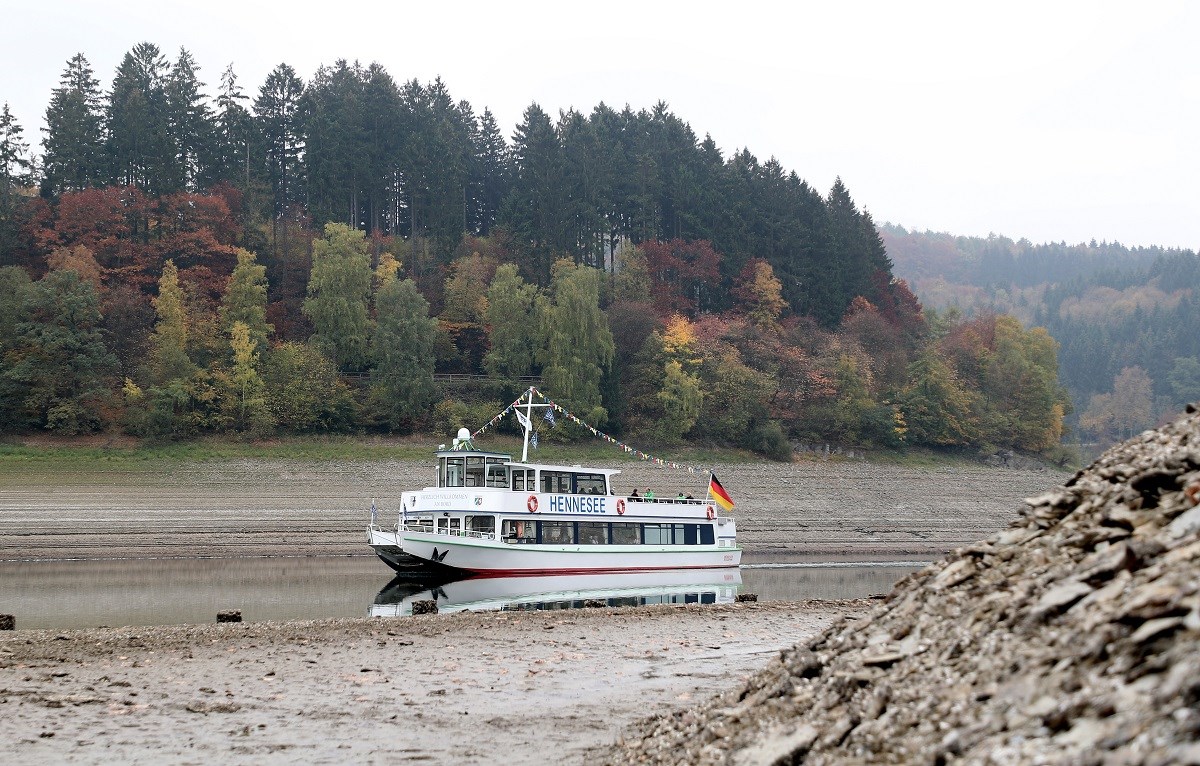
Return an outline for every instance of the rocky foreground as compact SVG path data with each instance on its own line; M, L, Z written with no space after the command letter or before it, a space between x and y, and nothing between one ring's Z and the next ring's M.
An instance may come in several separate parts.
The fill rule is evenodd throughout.
M812 639L788 650L743 686L698 708L652 717L598 759L608 763L711 764L959 763L1200 764L1200 443L1200 415L1190 406L1186 417L1115 447L1061 488L1028 500L1028 510L1006 530L963 549L899 583L886 602L861 618L846 617Z

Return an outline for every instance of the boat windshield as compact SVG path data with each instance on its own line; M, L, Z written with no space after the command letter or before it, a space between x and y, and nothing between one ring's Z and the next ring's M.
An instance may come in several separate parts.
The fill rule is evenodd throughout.
M507 479L504 475L503 465L507 458L468 454L461 456L449 456L439 458L439 487L475 487L492 486L507 487ZM499 466L501 479L488 472L485 484L485 470Z

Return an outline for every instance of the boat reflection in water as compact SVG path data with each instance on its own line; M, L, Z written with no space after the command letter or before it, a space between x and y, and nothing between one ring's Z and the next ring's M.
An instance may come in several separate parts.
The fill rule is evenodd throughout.
M516 577L480 577L451 581L414 580L406 575L399 575L379 592L369 610L371 617L394 617L411 615L413 601L434 600L440 612L558 610L596 606L620 607L660 604L713 604L734 602L742 582L740 570L728 569L668 570L599 574Z

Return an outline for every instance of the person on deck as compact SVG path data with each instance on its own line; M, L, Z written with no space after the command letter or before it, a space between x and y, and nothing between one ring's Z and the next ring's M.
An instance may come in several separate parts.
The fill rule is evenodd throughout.
M647 487L645 491L644 496L645 499L654 499L655 495L651 488Z

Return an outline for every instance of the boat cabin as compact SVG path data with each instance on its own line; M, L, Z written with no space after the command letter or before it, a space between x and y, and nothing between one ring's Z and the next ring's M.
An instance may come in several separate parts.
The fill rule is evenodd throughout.
M619 470L519 463L512 462L511 455L490 452L450 450L438 452L437 488L466 488L485 487L510 490L516 492L536 492L561 494L607 495L611 493L611 476L617 474Z

